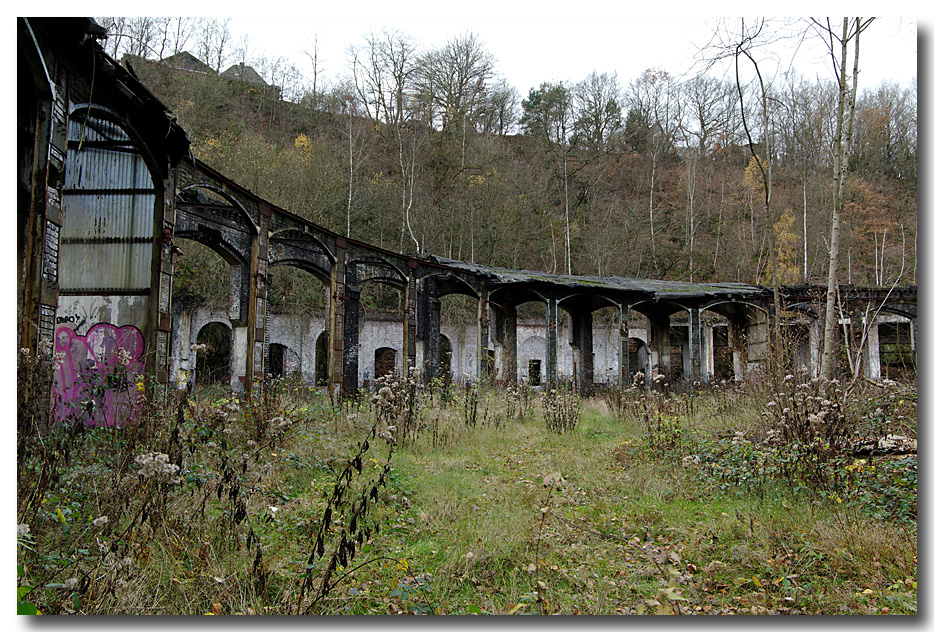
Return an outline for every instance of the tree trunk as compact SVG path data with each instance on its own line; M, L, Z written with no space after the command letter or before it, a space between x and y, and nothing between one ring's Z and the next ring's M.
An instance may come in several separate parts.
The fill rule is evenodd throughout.
M843 21L842 35L839 39L841 51L839 68L837 76L839 89L836 126L833 147L833 158L834 176L832 196L833 202L827 298L825 316L822 354L819 374L821 378L830 379L834 358L833 343L836 329L837 293L837 281L840 240L840 218L843 205L843 196L852 136L858 68L859 40L860 31L867 25L861 24L861 18L856 18L856 26L852 35L849 31L849 18L845 17ZM851 37L854 41L854 57L852 69L852 88L847 85L847 55ZM828 23L827 33L833 53L833 34Z

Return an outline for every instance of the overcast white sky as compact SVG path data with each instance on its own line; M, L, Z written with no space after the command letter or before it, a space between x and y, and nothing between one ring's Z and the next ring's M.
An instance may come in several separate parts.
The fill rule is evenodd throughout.
M389 26L413 37L424 51L468 32L476 33L497 60L496 69L524 96L544 81L579 81L592 71L616 73L622 87L650 66L676 73L689 71L698 58L697 50L707 44L717 23L717 17L685 15L629 15L620 10L620 3L567 0L562 3L563 13L547 9L547 3L536 3L534 13L514 4L485 0L442 7L441 3L350 2L344 7L333 2L304 8L304 16L280 12L262 17L228 11L234 43L247 35L252 56L285 57L311 78L311 61L304 51L311 51L316 34L319 48L319 77L330 83L346 74L347 46L362 44L364 35ZM868 88L888 79L907 86L917 72L917 17L878 19L866 32L860 44L861 87ZM803 49L795 56L795 67L811 78L819 71L831 76L825 49L815 41L809 49ZM785 51L782 71L791 62L791 51Z

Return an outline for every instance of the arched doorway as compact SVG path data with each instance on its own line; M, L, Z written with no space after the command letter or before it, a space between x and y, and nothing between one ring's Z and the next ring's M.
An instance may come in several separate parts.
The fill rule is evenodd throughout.
M218 383L225 384L229 382L231 333L230 328L221 322L212 322L203 326L197 336L197 345L204 345L203 349L198 351L195 367L196 371L196 384L203 385Z
M276 378L285 378L296 373L301 373L301 360L296 353L285 345L278 343L271 343L269 346L269 365L267 368L267 374Z

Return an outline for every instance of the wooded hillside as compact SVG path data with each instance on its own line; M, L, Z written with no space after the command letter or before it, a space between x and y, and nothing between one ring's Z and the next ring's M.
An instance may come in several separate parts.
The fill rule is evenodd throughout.
M129 61L143 82L174 111L191 138L194 155L274 204L341 233L407 254L432 254L489 265L572 274L644 277L691 281L721 280L763 284L826 283L832 206L832 141L838 94L836 82L814 82L794 73L766 78L767 114L763 115L758 83L745 84L703 73L680 79L660 68L649 68L637 78L591 73L578 82L544 83L523 96L497 75L494 54L469 33L439 48L420 51L405 33L387 32L363 37L347 75L327 89L310 87L280 64L264 63L259 69L277 88L219 76L218 72L194 73L135 56ZM872 285L915 283L917 207L917 81L907 88L889 84L859 90L841 225L839 282ZM199 245L185 243L177 291L197 296L205 290ZM270 302L274 309L306 309L320 302L312 297L283 302L282 296L308 282L303 273L278 271ZM771 203L766 211L762 173L753 160L748 138L771 172ZM769 265L772 244L775 270Z

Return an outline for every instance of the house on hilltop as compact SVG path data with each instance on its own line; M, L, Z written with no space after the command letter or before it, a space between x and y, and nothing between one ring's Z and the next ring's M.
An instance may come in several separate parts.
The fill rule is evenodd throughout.
M177 69L208 74L214 74L214 69L187 51L183 51L163 59L161 62Z
M225 70L220 76L224 78L262 85L263 86L268 86L267 82L262 78L256 70L249 66L242 63L238 63Z

